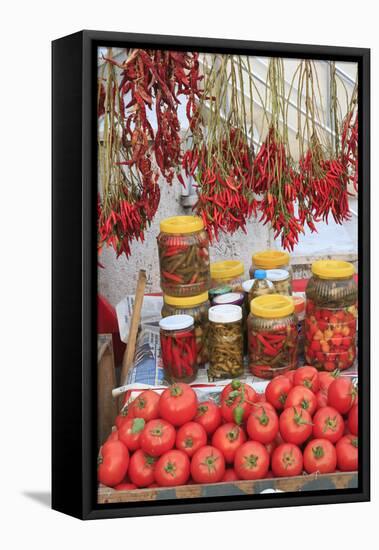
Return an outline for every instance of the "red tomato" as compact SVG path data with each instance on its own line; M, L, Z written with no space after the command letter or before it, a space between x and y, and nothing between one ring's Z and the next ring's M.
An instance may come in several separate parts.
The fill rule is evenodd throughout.
M328 402L327 393L327 391L323 390L319 390L316 394L317 408L321 408L327 406Z
M358 435L358 405L354 404L350 410L349 412L348 419L348 426L350 433L354 435Z
M283 375L280 375L270 381L266 388L265 393L267 401L278 410L282 410L288 394L292 387L292 383L288 378Z
M267 412L269 410L276 413L276 409L275 408L272 404L265 400L261 400L255 404L252 409L252 414L254 411L263 410L260 408L264 407Z
M331 372L321 371L323 372L319 372L318 378L319 377L320 390L322 390L327 391L331 383L339 376L339 372L337 371Z
M305 410L298 407L292 407L290 408L286 408L280 415L279 423L280 433L285 442L292 443L296 445L300 445L306 441L312 432L312 419L309 413Z
M226 463L233 463L236 450L246 441L246 436L243 429L234 423L226 423L218 428L213 435L212 440L212 445L218 449L223 453Z
M322 474L335 472L337 461L336 451L333 444L327 439L320 438L312 440L308 443L304 451L303 457L304 463L304 468L309 474L318 472Z
M162 455L157 462L154 473L155 479L158 485L165 487L184 485L188 480L190 472L190 461L186 453L180 450L170 450Z
M157 457L174 447L176 435L175 430L170 423L162 419L154 419L147 422L140 438L140 446L146 453L152 456Z
M221 481L224 482L229 482L236 481L239 479L234 469L232 468L227 468L225 471L225 473Z
M106 440L107 441L115 441L119 439L118 434L118 430L114 428Z
M164 390L160 397L159 406L159 413L160 417L166 420L175 426L180 426L192 420L196 416L198 403L196 393L188 384L181 383L177 383Z
M185 424L180 427L177 432L176 439L176 447L186 453L190 458L202 446L206 445L207 441L207 435L205 429L201 425L197 423L192 421Z
M129 451L134 451L140 448L140 438L145 425L144 419L140 418L128 418L122 425L119 430L119 434L118 438L125 444Z
M353 435L346 435L339 440L336 445L337 460L338 468L342 471L354 471L358 470L358 437Z
M196 483L215 483L221 481L225 473L225 462L223 454L215 447L207 445L197 451L192 458L191 465L191 476Z
M297 370L293 369L289 371L288 371L282 375L289 379L292 385L294 384L294 378L296 371Z
M295 372L294 376L293 381L294 386L300 385L304 386L315 393L319 390L319 378L318 372L316 368L311 366L304 366L299 368Z
M306 387L302 385L298 385L293 387L288 394L285 403L285 408L294 407L299 407L306 410L312 417L317 408L317 400L315 394L311 390Z
M302 473L303 465L303 459L301 451L298 446L291 443L283 443L274 450L271 459L271 466L274 476L279 477L288 477L300 475Z
M234 463L234 468L237 475L240 479L247 480L263 479L268 472L270 460L269 455L264 445L256 441L248 441L240 446L235 454Z
M129 409L125 408L118 414L115 420L115 424L118 429L120 429L120 428L125 421L132 417L131 413L130 413Z
M343 418L337 410L328 406L319 409L315 414L313 418L313 434L314 438L324 438L333 443L337 442L342 436L344 429L344 425Z
M120 483L113 488L116 490L121 491L126 490L130 490L137 489L137 486L132 483Z
M130 404L130 414L135 417L142 418L147 422L151 420L159 417L158 408L160 398L158 393L150 389L144 391Z
M250 439L255 440L263 444L267 444L273 441L277 435L279 430L279 421L275 410L268 408L262 403L262 407L259 407L250 414L247 423L247 431Z
M356 389L353 384L350 378L344 377L339 377L332 382L329 387L328 392L328 405L334 408L341 414L347 414L351 408L354 403L356 395Z
M146 453L141 449L139 449L131 456L129 465L128 474L131 481L138 487L147 487L151 485L154 481L154 471L157 459L151 456Z
M221 412L223 419L227 422L233 422L240 424L248 418L252 408L252 403L257 402L257 394L252 387L238 380L233 380L233 382L225 386L221 394Z
M198 423L202 425L208 435L212 435L221 423L222 420L220 408L212 401L207 401L199 404L198 406L196 415L193 420Z
M98 468L97 473L99 482L109 487L113 487L123 481L127 471L129 463L129 453L127 447L120 441L116 440L107 442L100 448L100 456L98 460Z

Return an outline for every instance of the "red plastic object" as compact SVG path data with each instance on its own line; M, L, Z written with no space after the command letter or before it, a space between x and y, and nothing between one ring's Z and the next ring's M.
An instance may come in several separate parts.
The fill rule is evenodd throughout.
M117 317L115 309L102 295L97 295L97 309L98 313L97 320L97 333L105 333L112 334L112 340L116 366L122 363L122 361L126 345L120 340Z

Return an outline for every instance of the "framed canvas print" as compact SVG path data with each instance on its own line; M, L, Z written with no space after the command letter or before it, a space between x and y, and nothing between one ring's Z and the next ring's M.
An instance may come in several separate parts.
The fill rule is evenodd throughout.
M53 383L52 416L53 508L83 519L365 501L370 496L370 361L369 318L370 53L368 49L84 31L53 41Z

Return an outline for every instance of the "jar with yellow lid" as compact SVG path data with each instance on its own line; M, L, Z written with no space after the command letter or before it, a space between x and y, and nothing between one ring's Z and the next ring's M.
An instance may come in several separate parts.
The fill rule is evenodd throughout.
M229 286L234 291L242 292L242 283L244 279L244 264L238 260L225 260L212 263L210 267L211 277L211 287L212 289L220 287Z
M175 297L164 294L163 299L164 302L161 313L163 318L173 315L180 315L184 314L192 316L194 320L194 327L197 351L197 363L199 367L203 367L208 360L207 340L208 320L208 312L210 305L207 291L197 296L185 297Z
M357 302L358 298L357 287L354 277L355 270L353 264L344 261L334 260L320 260L312 263L312 276L307 284L306 297L305 340L304 344L306 361L320 370L332 371L336 369L344 370L352 366L356 357L356 326L358 314Z
M160 233L157 239L159 256L161 284L163 292L171 296L195 296L207 291L210 287L209 239L204 227L202 219L196 216L176 216L160 221Z
M297 346L298 342L297 319L293 300L290 297L276 294L271 294L258 297L252 300L250 306L250 312L247 323L248 339L249 368L252 374L260 378L271 379L277 376L297 367Z
M257 269L270 270L284 269L284 270L288 271L290 283L292 284L292 279L293 275L292 268L290 265L290 256L288 252L277 250L270 249L258 252L252 255L252 264L249 271L251 278L255 278L255 272Z

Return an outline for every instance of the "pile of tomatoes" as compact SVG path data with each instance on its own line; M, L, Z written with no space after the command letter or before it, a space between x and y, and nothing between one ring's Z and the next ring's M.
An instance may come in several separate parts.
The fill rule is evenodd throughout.
M358 469L358 413L357 390L350 378L341 376L336 372L318 372L314 367L306 366L274 378L267 386L264 394L258 394L249 384L236 380L225 386L220 395L220 404L213 401L199 402L195 391L187 384L177 383L165 389L161 395L151 390L144 390L116 420L116 428L99 450L98 479L101 484L121 490L151 487L168 487L197 483L213 483L230 481L295 476L304 473L331 473L335 471L353 471Z

